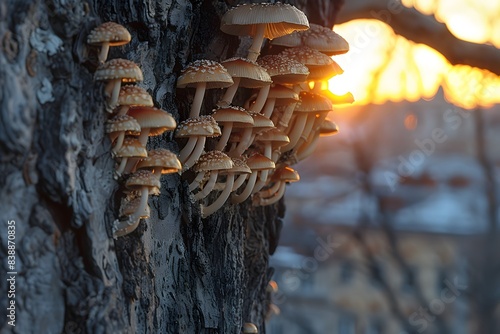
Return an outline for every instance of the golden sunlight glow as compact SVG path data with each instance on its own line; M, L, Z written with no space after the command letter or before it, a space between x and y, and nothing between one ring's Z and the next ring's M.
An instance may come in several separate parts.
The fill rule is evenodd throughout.
M416 44L395 34L389 26L376 20L356 20L335 27L335 31L344 37L350 43L350 51L346 54L332 57L346 72L331 79L328 85L329 90L338 95L352 92L357 104L375 103L380 104L391 101L430 99L434 96L441 84L444 88L446 98L451 102L465 108L473 108L478 105L487 106L500 102L500 77L486 71L468 66L453 66L439 53L425 45ZM500 0L475 2L450 0L403 0L404 5L409 7L413 6L426 14L436 13L437 19L445 22L453 34L462 39L478 43L491 43L500 47L500 20L496 19L496 15L500 10Z

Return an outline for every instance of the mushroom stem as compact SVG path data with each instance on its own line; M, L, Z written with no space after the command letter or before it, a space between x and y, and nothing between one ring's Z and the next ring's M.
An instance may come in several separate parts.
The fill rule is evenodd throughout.
M101 49L98 58L99 62L102 63L106 62L109 50L109 42L103 42L101 45Z
M115 171L114 178L117 179L122 176L122 174L124 171L127 164L128 158L126 157L122 157L120 163L118 167Z
M293 112L295 108L297 103L296 102L288 105L285 109L282 115L279 120L278 125L278 129L282 131L283 131L288 127L291 117L292 119Z
M267 198L273 196L279 189L282 182L280 181L276 182L272 185L272 186L267 189L263 190L257 194L262 198Z
M138 219L134 222L131 221L129 216L126 221L115 220L113 224L113 238L115 238L127 235L134 231L138 226L140 222L140 219Z
M268 118L271 118L271 116L273 112L276 100L276 98L268 98L262 110L263 115Z
M318 144L319 140L319 134L317 134L312 139L309 139L309 142L305 142L301 147L299 147L297 154L297 160L301 161L310 156L315 150Z
M108 104L111 108L113 108L117 105L121 86L121 79L117 78L119 79L113 79L109 81L105 88L106 95L109 97Z
M254 36L253 37L253 41L251 46L248 51L248 56L247 58L251 61L256 61L260 53L264 37L265 27L266 29L266 25L267 24L264 23L257 25L256 32Z
M142 145L142 146L146 147L146 146L150 131L150 128L141 128L141 132L139 138L138 136L138 140Z
M206 207L202 206L201 211L202 217L205 218L208 216L212 214L222 207L227 200L228 199L233 187L234 181L234 173L228 173L224 189L219 196L213 203Z
M202 136L198 138L195 148L189 156L187 160L183 163L184 169L188 169L189 168L196 163L196 162L200 157L201 156L205 145L206 139L207 138Z
M244 182L247 178L247 174L242 174L238 176L234 182L233 186L232 191L233 192L240 188Z
M189 184L189 191L191 192L196 189L199 185L201 181L202 181L205 174L204 172L199 172L196 176L194 180Z
M115 153L118 152L121 148L123 144L125 136L125 132L123 131L121 132L120 132L118 136L114 138L110 138L112 142L116 139L116 142L111 151L111 152L113 156L117 154Z
M237 145L235 149L231 151L231 156L236 157L241 156L244 152L250 146L252 142L251 139L253 131L253 129L251 128L245 128L242 133L240 141Z
M315 124L321 124L324 120L326 117L328 113L324 112L319 114L319 116L312 115L308 116L308 118L305 126L301 136L300 137L296 145L295 144L295 148L299 148L310 140L311 140L314 135L315 130L314 132L313 130L315 126Z
M254 104L250 107L250 111L256 112L260 112L264 106L271 86L270 85L266 85L260 89Z
M282 198L285 192L285 187L286 183L285 182L281 182L279 189L272 197L266 198L260 198L258 204L261 206L265 206L270 205L277 202L278 201Z
M118 108L117 115L121 116L126 115L128 111L130 108L130 106L124 105L125 106L121 106Z
M220 137L218 142L216 146L216 150L223 151L229 139L233 126L233 122L226 122L228 123L224 123L224 124L221 137Z
M179 160L184 164L186 160L187 160L189 156L193 151L197 143L198 139L198 137L194 136L191 137L190 136L186 144L181 150L179 156Z
M240 194L234 193L231 198L232 203L241 203L246 200L251 193L257 179L257 173L259 172L254 170L249 177L247 181L247 183L244 189Z
M253 194L258 192L265 186L267 182L267 178L269 171L270 170L263 170L259 172L259 180L255 183L253 188L251 192Z
M198 200L202 199L209 195L209 194L213 189L216 183L217 178L218 176L218 172L214 171L212 171L211 170L209 179L201 190L193 196L197 200Z
M223 107L228 106L230 106L237 91L241 78L239 77L233 77L233 80L234 84L227 88L227 89L224 95L218 103L218 105Z
M203 101L206 88L206 82L199 82L196 87L196 90L193 102L192 103L189 118L194 118L199 117L202 103Z
M300 138L306 124L307 118L308 118L306 113L300 113L297 117L288 135L290 142L284 146L283 146L281 150L282 152L286 152L294 148Z
M137 209L130 217L130 221L135 222L137 219L138 221L146 209L148 204L149 191L148 187L143 186L140 192L140 202Z

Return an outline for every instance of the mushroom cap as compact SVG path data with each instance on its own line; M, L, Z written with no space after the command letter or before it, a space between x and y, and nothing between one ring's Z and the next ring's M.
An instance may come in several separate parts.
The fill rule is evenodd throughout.
M125 137L122 147L116 152L115 156L118 158L123 158L138 157L140 158L147 157L147 151L146 149L136 138L132 137Z
M302 63L289 57L284 56L280 55L268 55L258 59L257 62L260 65L265 68L271 77L274 83L283 84L294 84L304 82L307 78L309 74L309 69Z
M105 81L117 79L121 79L122 82L135 82L143 80L143 75L141 70L138 65L133 62L129 60L117 58L110 60L99 66L94 75L95 80Z
M262 3L260 4L242 4L227 11L223 16L221 20L221 25L220 29L227 34L241 36L255 36L258 24L267 24L264 33L264 37L270 39L289 34L296 30L304 30L309 28L309 23L307 18L304 13L295 7L288 4L276 3L272 4L268 3Z
M152 98L146 90L140 87L131 85L121 86L118 99L118 105L123 106L130 106L134 105L139 106L147 106L151 107L154 105Z
M328 79L336 75L343 73L343 69L327 55L316 50L306 47L296 47L283 50L279 55L284 56L297 61L305 65L309 70L309 75L307 79L312 81Z
M341 36L332 30L326 27L316 24L310 24L310 29L303 32L303 41L304 45L319 51L329 56L343 54L349 51L349 45L347 41Z
M254 334L258 333L258 328L252 323L244 323L243 328L243 333L246 334Z
M244 108L236 106L230 106L228 107L219 108L213 110L212 117L219 123L229 123L229 122L233 123L233 127L240 128L253 127L254 123L254 119Z
M248 111L248 113L253 119L254 123L253 127L255 131L259 131L264 129L273 128L274 128L274 124L270 119L259 112Z
M125 200L127 199L122 200L121 205L119 211L120 216L129 216L135 213L139 207L140 201L140 197L137 197L131 200ZM147 205L144 211L139 218L146 219L150 217L150 209L149 205Z
M116 115L107 121L105 131L106 133L125 132L129 135L138 135L142 129L136 119L128 115Z
M274 85L270 90L268 94L268 99L274 98L276 99L275 106L283 105L287 105L291 103L298 102L299 100L299 95L293 90L287 87L280 85Z
M130 116L134 117L140 125L142 130L143 129L149 128L150 130L149 136L156 136L161 134L166 131L173 130L175 129L177 125L175 120L170 113L160 109L152 107L140 106L134 106L129 109L127 113Z
M234 166L233 167L230 171L235 173L238 174L249 174L252 172L250 168L246 163L244 160L237 158L231 158L233 162Z
M194 118L189 118L181 122L177 128L175 132L175 137L177 138L198 136L213 137L217 137L221 135L221 130L216 121L211 115L204 115Z
M328 112L333 109L333 105L329 99L321 95L309 92L300 92L300 101L295 107L294 112L314 112L318 113L323 112Z
M259 153L253 153L246 161L246 162L249 167L252 171L256 171L274 169L275 165L274 161Z
M100 45L104 43L109 43L110 46L118 46L126 44L131 41L131 36L127 29L121 25L117 23L113 22L106 22L94 28L89 34L87 38L87 43L91 45Z
M215 151L210 151L202 155L201 156L193 167L193 170L196 172L205 171L224 170L228 170L234 167L233 162L229 156L222 152L217 150L213 150Z
M310 29L303 31L297 31L291 34L274 39L271 43L273 45L288 47L293 47L306 46L319 51L329 56L341 54L345 53L349 51L349 45L346 40L331 29L314 23L310 23Z
M254 62L248 59L239 57L235 57L222 61L222 64L227 70L230 75L234 78L240 78L239 86L246 88L260 88L271 84L272 82L271 78L267 72L266 69Z
M160 181L150 170L146 170L142 169L144 170L139 170L135 172L129 177L125 183L125 187L131 190L135 191L140 190L144 187L148 187L151 190L156 191L154 188L160 189L161 185Z
M319 129L320 136L328 136L337 134L339 132L339 128L337 124L332 121L328 119L325 119L320 126Z
M149 169L151 170L161 166L161 174L165 174L176 173L182 170L182 166L176 154L166 149L162 148L148 151L148 156L137 163L136 169Z
M266 129L256 134L255 141L261 142L263 143L267 142L271 142L272 143L272 147L275 148L283 146L289 143L290 141L289 137L282 131L276 128L269 128L271 129Z
M196 87L198 83L206 82L206 89L221 88L226 88L230 86L234 83L231 76L223 66L219 63L214 61L201 59L203 60L197 60L187 65L182 71L177 81L177 88Z
M273 173L272 178L273 181L280 181L289 183L296 182L300 180L300 177L298 173L292 168L288 166L284 166L279 168Z

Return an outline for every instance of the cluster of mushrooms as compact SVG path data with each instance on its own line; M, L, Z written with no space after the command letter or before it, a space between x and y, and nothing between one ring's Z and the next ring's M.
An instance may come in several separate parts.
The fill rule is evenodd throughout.
M114 221L113 232L115 238L134 231L141 219L149 217L148 196L160 194L160 178L162 174L192 172L186 174L193 197L200 203L201 216L205 218L220 209L229 198L232 203L241 203L251 197L253 205L260 206L273 204L283 197L286 183L299 181L299 174L290 166L312 154L320 136L338 133L337 125L326 118L334 103L353 103L352 95L335 96L326 89L327 79L344 72L330 56L348 52L349 46L345 40L330 29L309 23L303 12L288 4L275 3L271 4L243 4L231 9L222 17L221 30L228 34L252 37L252 42L246 58L236 57L219 62L208 60L196 60L184 68L177 82L177 88L196 88L189 112L189 117L178 124L168 112L154 107L153 99L147 91L135 84L143 79L142 70L134 63L125 59L106 60L109 47L123 45L131 41L130 33L118 23L108 22L93 29L86 40L89 45L101 48L97 58L100 64L95 73L94 80L106 82L105 91L109 116L106 126L106 132L113 143L111 153L116 161L115 179L123 183L125 189L118 219ZM167 149L146 150L147 138L172 130L183 145L178 156ZM225 89L216 106L209 115L201 115L206 89ZM233 105L233 99L239 88L256 90L242 106ZM274 54L259 57L265 39L272 40L269 50ZM215 149L206 151L208 139Z
M165 149L159 149L147 151L146 147L148 136L157 136L166 131L175 130L177 124L172 115L165 111L155 108L152 98L147 91L134 84L143 80L142 70L133 62L125 59L117 59L107 60L109 47L124 45L130 42L131 36L127 29L115 22L107 22L92 30L87 39L87 44L101 48L98 56L99 66L94 75L95 81L102 81L106 83L105 90L109 118L106 124L106 132L109 136L112 143L111 153L117 163L114 177L118 180L123 180L123 175L129 175L124 183L125 191L120 207L120 219L115 220L113 228L114 237L122 236L134 231L142 218L149 218L150 212L148 205L149 195L160 195L160 178L162 174L179 172L182 168L179 160L173 152Z
M238 57L227 59L219 63L211 60L196 60L184 68L177 82L177 88L195 88L194 98L189 111L189 117L180 123L174 137L188 139L180 153L180 160L185 170L190 168L195 174L189 185L190 190L201 204L201 211L203 218L213 214L229 199L233 203L241 203L251 196L253 205L260 206L273 204L283 197L286 183L298 181L300 177L291 165L306 158L314 151L320 136L338 133L337 125L326 118L334 103L353 103L352 95L335 96L326 89L327 79L344 72L330 56L348 52L349 46L345 40L330 29L309 23L303 12L288 4L275 3L271 4L243 4L229 10L222 17L221 30L228 34L252 37L252 42L246 58ZM225 89L216 106L209 115L200 115L206 89ZM256 91L242 106L233 105L233 99L240 87ZM266 38L272 40L270 50L275 54L259 57L263 42ZM207 138L215 143L215 150L205 151ZM213 192L217 192L217 197L209 204L206 198Z

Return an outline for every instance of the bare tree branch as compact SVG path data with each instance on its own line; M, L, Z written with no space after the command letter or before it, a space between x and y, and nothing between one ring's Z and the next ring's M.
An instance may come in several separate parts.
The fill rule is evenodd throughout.
M351 0L346 2L340 11L336 19L336 23L342 23L356 19L377 19L391 26L396 33L412 41L425 44L441 53L452 64L463 64L488 70L500 76L500 50L491 45L474 43L465 41L459 39L451 33L445 24L439 22L432 16L425 15L413 8L404 7L401 3L394 0Z

